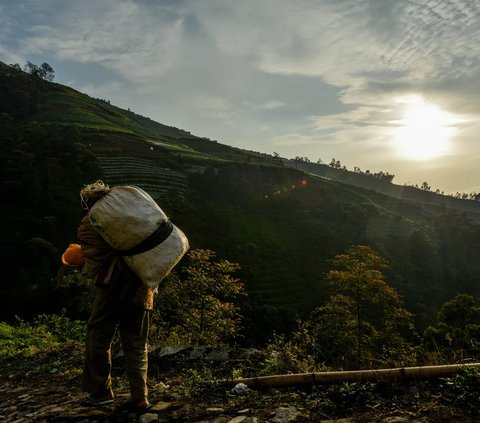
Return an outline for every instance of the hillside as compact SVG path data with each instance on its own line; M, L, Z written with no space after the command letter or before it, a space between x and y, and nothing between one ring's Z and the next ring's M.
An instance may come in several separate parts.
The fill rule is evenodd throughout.
M428 204L458 211L464 213L471 219L476 222L480 222L480 201L476 201L461 199L422 189L411 186L402 185L398 185L384 179L375 178L372 174L360 173L347 170L334 168L325 164L314 163L296 160L282 160L287 165L304 171L310 174L351 185L375 191L392 197L415 202Z
M428 325L439 306L460 291L480 295L480 226L480 213L473 202L446 202L433 195L426 200L394 192L395 187L359 186L351 179L342 180L310 169L297 169L276 161L272 157L227 146L154 121L59 84L46 82L0 63L0 112L3 136L0 157L2 171L1 194L8 201L0 206L0 215L4 236L0 246L2 253L1 272L17 275L2 284L2 318L12 318L14 314L26 315L71 306L64 293L54 289L53 282L62 249L74 239L78 215L78 192L83 185L99 178L112 185L134 183L149 192L189 237L192 248L212 248L219 256L241 263L239 276L246 286L249 296L242 308L248 323L247 336L260 341L274 329L288 328L293 316L305 314L325 300L326 293L323 276L332 258L354 244L369 244L391 263L386 278L403 295L410 310L415 313L420 327Z

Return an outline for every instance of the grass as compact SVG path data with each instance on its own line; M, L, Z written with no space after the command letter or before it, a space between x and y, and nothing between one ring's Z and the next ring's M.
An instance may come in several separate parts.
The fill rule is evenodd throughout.
M255 376L262 368L278 374L278 364L270 361L265 351L249 356L246 350L230 347L228 360L222 363L209 361L207 356L193 360L189 350L174 356L169 356L158 359L155 354L151 356L149 371L150 400L155 404L161 403L169 407L156 408L167 421L181 420L175 410L184 409L186 418L200 421L206 419L206 410L213 407L223 408L223 414L235 416L239 410L248 409L258 418L268 420L280 406L296 409L301 416L299 421L319 421L325 419L352 417L359 421L384 421L388 418L404 416L413 419L429 418L433 421L456 422L477 421L478 416L480 377L478 370L471 369L449 378L407 382L403 381L367 383L346 382L322 386L308 386L260 390L251 385L243 395L236 395L223 383L235 376ZM40 315L31 324L17 319L15 324L0 323L0 364L3 371L0 377L0 382L7 382L7 386L17 383L25 388L39 406L49 406L56 400L43 394L57 388L62 392L78 391L83 355L83 339L84 323L71 320L62 315ZM128 383L122 363L115 359L113 371L113 385L118 398L128 396ZM24 404L8 390L9 400L14 404ZM295 358L304 359L301 354ZM76 411L83 414L85 410Z
M85 330L85 322L77 321L72 321L66 317L61 315L40 315L33 322L28 323L18 318L14 324L9 324L5 322L0 322L0 359L22 358L27 359L45 351L57 348L67 341L79 341L83 338Z

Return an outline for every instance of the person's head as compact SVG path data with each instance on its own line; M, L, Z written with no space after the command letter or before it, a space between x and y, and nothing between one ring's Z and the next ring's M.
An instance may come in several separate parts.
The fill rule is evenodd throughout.
M89 211L94 204L101 198L110 192L110 187L106 184L104 184L102 180L97 180L97 181L82 188L80 192L81 206L84 211Z

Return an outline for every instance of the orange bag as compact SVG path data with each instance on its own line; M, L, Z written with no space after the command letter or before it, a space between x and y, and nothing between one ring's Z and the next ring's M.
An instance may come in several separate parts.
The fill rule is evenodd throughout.
M85 264L85 260L82 254L81 246L78 244L70 244L61 257L62 263L68 266L74 266L80 268Z

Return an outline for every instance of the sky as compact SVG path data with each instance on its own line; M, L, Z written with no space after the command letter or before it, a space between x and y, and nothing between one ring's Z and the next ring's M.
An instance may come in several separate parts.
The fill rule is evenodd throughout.
M426 182L435 190L451 193L480 192L480 120L480 4L475 0L117 0L0 0L0 60L8 64L49 63L55 71L55 81L158 121L228 145L290 158L306 157L311 161L329 163L333 157L351 170L385 171L395 175L393 183L414 185Z

